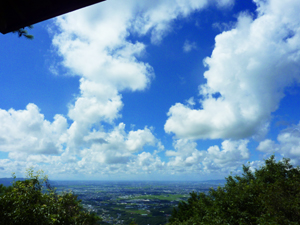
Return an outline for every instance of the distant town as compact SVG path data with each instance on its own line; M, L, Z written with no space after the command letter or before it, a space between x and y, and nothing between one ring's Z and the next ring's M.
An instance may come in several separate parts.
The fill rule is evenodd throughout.
M216 187L224 184L225 180L220 180L218 181L194 182L171 182L139 181L81 181L53 181L52 185L56 187L58 192L67 191L71 191L79 197L82 201L83 206L88 210L97 213L103 220L100 224L129 224L133 221L139 225L155 225L166 224L172 212L173 208L177 206L179 202L187 200L190 192L208 192L210 188L216 188Z
M225 180L211 180L209 181L194 182L190 181L186 182L174 181L172 182L168 181L164 182L160 181L50 181L51 187L56 189L56 193L71 192L77 195L85 209L98 215L103 219L100 224L106 225L113 224L122 224L127 225L134 221L137 225L157 225L166 224L173 210L173 208L177 206L180 201L186 201L189 197L191 192L202 192L207 193L209 189L224 185ZM10 178L0 178L0 184L7 186L11 185L14 179ZM24 180L24 178L18 178L14 180Z

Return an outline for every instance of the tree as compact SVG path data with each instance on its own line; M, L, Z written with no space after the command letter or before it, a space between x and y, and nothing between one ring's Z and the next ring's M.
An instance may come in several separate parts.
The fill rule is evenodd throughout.
M134 220L132 221L131 221L130 225L137 225L137 224Z
M168 222L173 225L182 224L228 224L232 225L249 224L280 224L284 225L286 224L295 225L300 223L300 168L290 165L290 160L286 159L276 162L274 155L265 161L265 165L251 173L250 166L243 166L243 172L242 176L230 176L226 178L227 182L224 187L219 187L215 190L211 188L207 196L203 193L197 194L193 192L187 202L180 202L177 208L174 208L172 215Z
M0 184L0 196L4 195L4 194L12 189L12 187L11 186L7 187L6 187L2 184Z
M35 175L32 167L27 171L29 180L28 178L24 181L15 181L12 186L7 188L2 186L0 188L0 224L11 225L54 225L58 224L73 225L88 225L95 224L101 219L95 214L84 211L77 197L70 192L65 192L59 195L55 191L50 185L46 175L44 175L42 171L38 171Z
M13 33L17 33L19 37L22 37L23 36L27 38L28 39L32 40L34 37L33 35L28 34L28 32L25 28L21 28L15 31L13 31ZM29 26L27 27L31 29L34 27L31 25Z

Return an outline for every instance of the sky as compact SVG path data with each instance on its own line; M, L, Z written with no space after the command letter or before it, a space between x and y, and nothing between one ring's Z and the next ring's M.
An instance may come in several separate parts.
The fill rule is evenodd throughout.
M242 164L248 165L253 171L263 165L265 160L274 153L277 160L289 157L294 166L300 165L300 15L300 1L296 0L154 0L150 1L128 0L109 0L37 24L28 32L34 35L34 40L18 38L16 34L0 35L0 177L10 177L14 171L18 177L24 177L27 168L42 169L52 180L169 180L194 181L222 179L230 174L242 174Z

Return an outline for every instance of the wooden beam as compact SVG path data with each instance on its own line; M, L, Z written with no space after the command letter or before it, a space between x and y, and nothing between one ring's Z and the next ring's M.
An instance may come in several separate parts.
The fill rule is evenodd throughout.
M19 29L63 14L94 4L101 2L106 0L0 0L0 32L4 34L14 31Z

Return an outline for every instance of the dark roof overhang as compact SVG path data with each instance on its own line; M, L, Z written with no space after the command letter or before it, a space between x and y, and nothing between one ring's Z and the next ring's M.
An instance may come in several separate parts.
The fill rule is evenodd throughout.
M5 34L48 19L67 13L87 6L104 1L106 0L0 0L0 32Z

